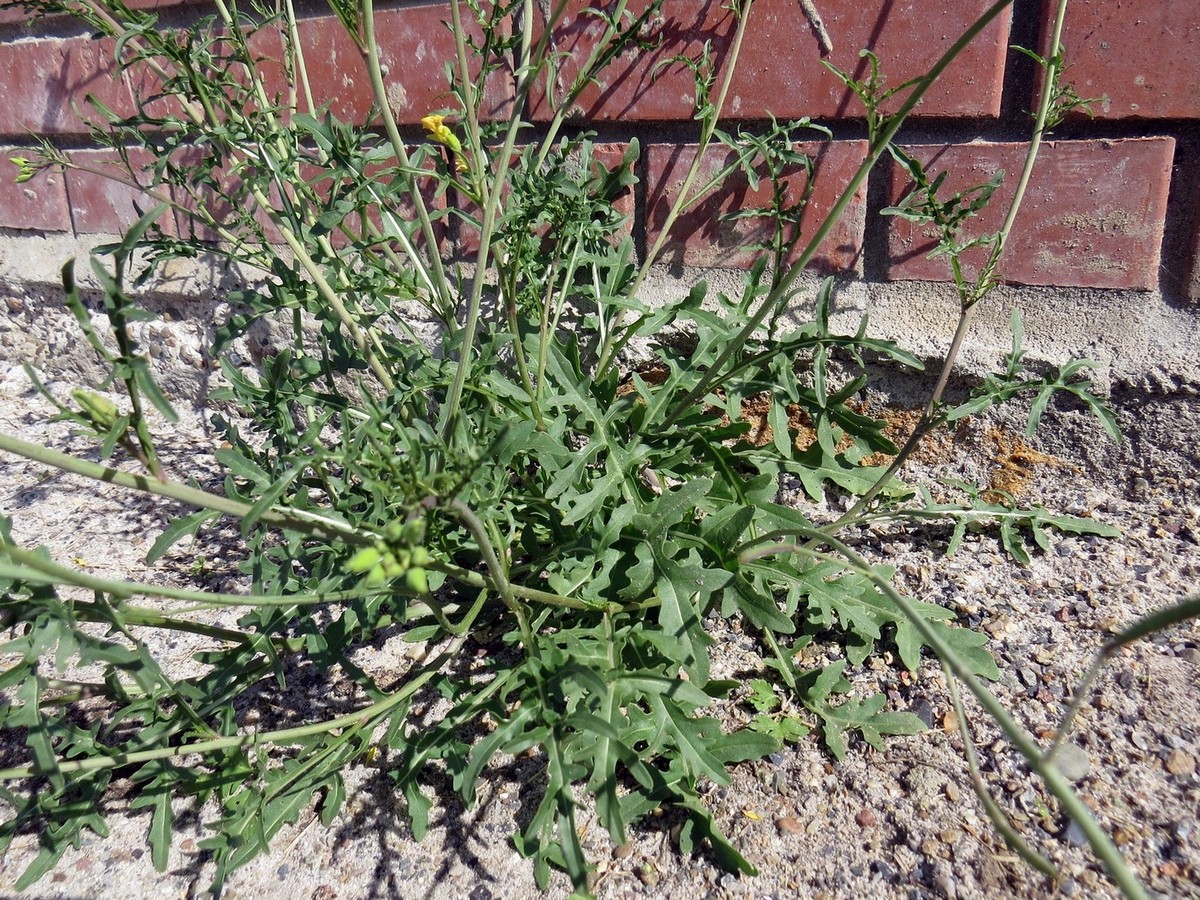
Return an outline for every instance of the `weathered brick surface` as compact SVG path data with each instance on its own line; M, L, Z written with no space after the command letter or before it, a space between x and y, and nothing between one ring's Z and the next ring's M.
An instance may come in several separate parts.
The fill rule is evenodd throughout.
M4 0L0 5L0 25L4 25L20 23L28 22L29 16L22 7L12 0Z
M591 120L689 119L695 92L692 73L682 65L667 62L678 55L698 58L705 41L712 41L713 60L720 66L728 56L736 20L724 3L666 0L660 15L649 23L644 36L661 42L655 49L627 51L581 95L576 106L579 116ZM861 105L822 63L822 51L796 0L756 0L725 113L732 118L863 116ZM920 4L898 4L881 0L824 0L818 4L835 50L826 59L845 71L864 77L868 64L857 55L865 47L876 53L888 83L894 86L924 73L988 4L982 0L968 0L939 7L935 16ZM999 109L1009 22L1007 11L977 38L928 94L916 113L926 116L995 116ZM561 96L604 32L599 19L582 13L583 8L616 5L570 0L567 13L554 35L555 48L566 54L556 96ZM636 13L646 9L645 0L634 0L628 7ZM540 115L550 114L546 104L539 104Z
M753 217L721 222L721 216L737 211L769 207L772 189L770 181L760 180L757 190L751 188L744 174L731 175L722 189L689 209L676 220L663 247L662 262L675 265L746 267L759 255L747 245L770 239L771 227L768 219ZM799 144L795 148L812 156L815 162L813 192L801 218L801 236L805 241L826 216L865 157L867 147L864 141ZM647 243L652 246L664 227L671 204L678 196L697 149L695 145L659 145L648 147L647 208ZM860 267L865 217L865 187L861 188L814 258L811 266L822 271L854 271ZM716 146L707 153L695 184L700 185L734 159L732 151ZM807 178L800 168L785 176L789 204L802 195Z
M445 64L455 60L453 38L443 22L449 19L448 4L436 4L379 11L376 16L376 28L389 102L398 122L414 124L430 112L455 106L445 74ZM329 103L335 116L356 123L364 120L372 104L373 92L361 55L336 18L325 15L300 21L300 38L317 106ZM481 112L485 117L504 115L512 102L511 82L498 74L488 79ZM271 87L282 90L283 84L276 82Z
M86 112L85 95L93 94L121 115L134 112L129 86L124 79L113 80L112 42L78 38L65 39L0 41L0 78L13 100L0 108L0 134L76 134L86 131L72 105ZM387 10L377 13L377 29L391 107L402 123L416 123L428 112L452 105L443 66L454 58L454 43L444 24L449 8L440 4ZM301 19L300 34L316 104L328 104L336 117L361 123L371 108L373 95L361 56L334 16L319 16ZM266 60L262 74L269 96L287 95L278 38L267 29L252 38L252 47ZM504 115L512 101L511 81L499 73L487 80L483 105L484 115ZM136 86L144 93L155 93L153 78L145 78Z
M211 5L211 0L126 0L126 4L131 8L138 9L153 10L184 6L198 6L202 4ZM0 25L18 23L25 23L29 21L30 15L14 0L0 0Z
M158 199L128 184L101 173L110 173L127 181L129 177L114 150L73 150L68 154L74 163L90 170L68 169L65 175L67 194L74 229L77 234L118 234L135 222L140 216L158 203ZM168 234L176 234L174 213L168 209L156 222ZM130 161L137 166L146 166L152 161L148 152L136 149L130 151Z
M63 40L28 40L0 43L0 85L4 86L5 100L0 106L0 135L19 136L30 134L77 134L87 131L77 112L88 114L86 98L89 93L122 115L132 112L131 96L123 81L114 78L111 43L80 38Z
M8 162L10 156L30 156L30 152L19 148L0 148L0 228L59 232L71 230L71 224L66 197L65 184L61 172L43 171L27 183L17 184L15 180L17 169Z
M1101 118L1200 118L1200 2L1190 0L1071 0L1064 26L1063 40L1067 69L1065 81L1073 86L1082 98L1101 98L1091 106L1095 115ZM1055 0L1043 0L1046 41L1054 13Z
M1003 279L1011 283L1153 290L1156 286L1174 147L1171 137L1109 141L1063 141L1044 144L1000 268ZM976 143L956 146L930 145L905 148L924 165L931 178L943 170L950 171L939 198L987 181L999 169L1007 175L988 208L969 224L969 235L996 232L1005 217L1027 151L1024 144ZM926 258L935 243L925 228L895 217L889 223L889 278L894 279L949 280L949 272L945 258ZM912 187L898 165L893 172L892 203L898 202ZM969 270L974 271L984 256L975 249L966 255Z

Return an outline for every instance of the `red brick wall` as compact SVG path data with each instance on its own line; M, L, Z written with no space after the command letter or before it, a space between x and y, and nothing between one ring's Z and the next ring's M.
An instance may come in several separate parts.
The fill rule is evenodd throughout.
M1064 36L1070 82L1081 96L1098 98L1093 119L1077 116L1062 124L1046 149L1013 236L1003 274L1012 283L1154 290L1200 298L1200 30L1200 3L1175 0L1071 0ZM733 16L719 2L668 0L649 29L662 43L621 57L577 102L572 121L598 131L598 140L620 146L636 135L642 144L634 234L643 245L655 240L695 142L690 72L657 64L681 53L696 54L707 40L719 65L733 41ZM1007 48L1015 40L1044 49L1054 0L1019 0L981 34L918 108L900 138L908 150L934 171L950 168L948 187L977 185L1002 168L1010 176L996 198L1002 202L1019 169L1039 84L1036 66ZM866 151L861 107L822 65L822 51L796 0L756 0L739 70L725 112L742 127L808 114L834 130L834 142L809 148L817 160L810 218L828 208ZM42 136L84 157L105 158L87 147L87 132L77 113L90 93L118 111L130 111L136 85L112 75L111 48L62 19L29 24L20 11L0 0L0 155L13 156ZM988 3L983 1L891 3L884 0L815 0L835 49L826 58L843 68L863 72L858 50L870 47L891 85L921 74ZM893 163L878 166L813 265L875 279L943 279L944 263L926 258L929 236L898 218L868 228L877 210L905 193L904 176ZM397 112L415 141L421 115L447 104L441 65L454 53L447 29L448 3L381 3L379 37ZM13 184L11 169L0 181L0 230L104 233L132 221L136 190L87 175L47 173L24 185ZM718 221L719 213L765 202L743 179L679 220L666 241L664 262L743 267L750 219L736 226ZM370 106L369 84L356 54L331 16L306 16L301 30L317 94L341 116L362 116ZM581 60L596 40L596 19L579 13L587 4L573 0L552 41L557 49ZM138 0L179 23L210 10L206 0ZM488 110L501 115L511 98L511 81L495 78L485 99ZM549 117L543 92L531 97L536 121ZM980 228L996 227L998 209L984 215Z

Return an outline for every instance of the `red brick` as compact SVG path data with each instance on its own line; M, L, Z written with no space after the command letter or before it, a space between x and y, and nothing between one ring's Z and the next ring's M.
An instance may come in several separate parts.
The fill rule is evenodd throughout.
M751 218L722 222L719 216L737 210L769 207L772 188L768 180L760 180L758 189L752 191L744 174L730 175L722 189L689 209L676 220L659 261L676 265L747 267L760 253L745 249L748 243L769 239L772 226L767 218ZM802 219L800 251L806 238L821 224L867 153L866 141L796 144L796 149L813 157L815 164L814 188ZM647 245L652 246L663 228L670 207L695 156L697 145L652 145L648 152L647 205ZM830 272L858 270L862 250L865 216L865 182L813 259L811 267ZM734 159L732 152L721 146L709 149L695 184L700 185ZM806 177L801 169L787 175L789 202L794 202L804 188Z
M126 0L126 4L133 9L155 10L164 8L205 4L211 4L211 0ZM23 9L16 0L0 0L0 24L7 24L25 22L30 21L30 13ZM62 13L49 13L46 17L60 17Z
M75 164L88 167L89 171L69 168L65 175L67 192L75 233L80 234L119 234L139 219L138 207L143 214L160 201L116 178L127 180L131 177L121 164L115 150L74 150L68 154ZM134 166L149 166L153 158L148 151L133 149L128 154ZM174 214L169 210L157 219L157 224L168 234L176 234ZM139 176L139 183L148 184L147 177ZM159 193L168 193L165 189L160 188ZM110 173L115 177L107 177L104 173Z
M1000 265L1000 275L1009 283L1151 290L1156 288L1174 146L1173 138L1049 142L1043 146L1023 204ZM924 165L931 179L943 170L950 173L938 196L943 197L984 182L1001 168L1007 175L986 209L968 225L967 236L996 232L1007 213L1026 154L1026 144L977 143L962 145L930 145L905 148ZM928 230L899 218L889 219L889 275L890 279L949 280L949 269L945 258L927 259L934 242ZM894 168L892 202L897 203L911 188L902 169ZM975 272L985 256L979 249L966 254L968 272Z
M692 73L681 64L666 64L674 56L698 57L705 41L711 41L714 61L721 67L727 57L735 28L735 17L722 2L699 4L692 0L666 0L659 16L648 25L646 37L662 39L656 50L632 49L620 56L581 96L577 104L578 117L605 120L691 119L693 112L694 85ZM725 117L748 119L776 117L863 117L862 106L823 64L821 49L796 0L756 0L735 77L724 112ZM920 4L898 4L885 0L818 0L834 49L829 61L861 78L868 70L858 51L869 47L878 56L888 84L897 85L924 73L990 3L980 0L941 5L936 13ZM926 116L998 116L1010 17L1007 11L978 36L929 93L915 113ZM555 49L566 54L558 95L562 94L604 31L595 16L581 15L581 8L614 5L572 0L554 38ZM550 116L544 100L535 99L535 108L542 117ZM636 13L645 10L646 0L633 0L628 7Z
M19 185L15 180L17 169L7 160L15 156L32 157L35 153L23 148L0 148L0 228L49 231L69 231L71 226L62 173L54 171L43 171L29 181Z
M443 22L450 19L448 3L411 7L376 12L376 28L385 83L394 114L401 123L414 124L431 112L456 106L444 72L445 63L455 61L454 39ZM328 103L335 117L357 123L364 120L374 100L369 78L359 52L335 17L327 16L301 20L299 28L308 72L318 106ZM488 79L480 112L486 118L505 114L512 101L511 82L498 75ZM276 82L274 89L282 89L282 84Z
M122 115L132 113L130 94L121 80L114 78L111 42L79 38L65 40L21 41L0 44L0 82L4 87L7 102L0 106L0 134L14 135L37 134L76 134L87 131L79 115L89 116L91 109L86 99L89 93Z
M212 0L124 0L131 9L150 10L159 10L177 7L198 6L206 6L210 9L203 12L214 12Z
M478 253L480 232L479 228L457 216L458 226L457 255L473 260ZM613 171L620 163L629 146L624 143L599 143L592 146L593 160L608 169ZM613 236L621 240L632 233L634 210L634 192L632 187L624 190L622 194L615 199L612 205L618 212L626 217L625 227ZM464 201L461 205L466 213L477 219L481 213L478 207L469 201ZM517 158L525 148L518 147L516 152Z
M30 18L30 14L14 0L3 0L0 3L0 25L4 25L18 23L26 23Z
M1067 68L1064 80L1083 98L1103 98L1092 104L1092 112L1099 118L1200 118L1200 4L1192 0L1071 0L1064 24L1063 43ZM1043 0L1044 41L1048 41L1055 3L1050 0Z

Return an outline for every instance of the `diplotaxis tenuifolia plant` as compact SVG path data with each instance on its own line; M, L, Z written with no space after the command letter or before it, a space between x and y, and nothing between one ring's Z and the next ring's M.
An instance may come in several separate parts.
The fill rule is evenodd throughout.
M20 883L33 884L86 829L103 830L98 804L120 775L153 815L148 838L155 865L164 866L182 800L215 801L221 812L203 845L216 862L216 889L313 801L328 825L343 801L342 771L365 757L382 758L417 838L429 827L431 769L439 766L468 804L496 756L531 752L543 768L540 801L512 839L545 885L554 866L585 894L590 874L576 818L579 787L614 843L653 809L681 815L680 849L708 846L721 865L752 874L754 864L720 832L697 787L728 782L730 765L766 755L818 728L829 753L841 758L852 735L873 743L923 728L916 715L888 710L883 695L851 699L847 671L888 650L913 671L927 649L994 714L1128 891L1137 886L1080 800L981 683L999 674L982 636L957 625L950 610L905 597L845 542L858 526L883 518L995 524L1014 557L1052 528L1109 534L1103 523L995 502L939 503L897 479L901 465L928 431L1018 395L1035 398L1031 428L1054 392L1072 391L1116 433L1112 415L1080 376L1085 360L1038 379L1022 371L1019 319L1007 367L957 407L941 400L963 333L1003 267L1003 250L1044 133L1079 98L1046 90L1012 212L997 234L969 237L963 228L991 194L991 184L950 198L892 139L947 64L1008 5L995 2L924 77L890 89L869 53L865 80L832 71L865 104L869 151L825 221L802 240L797 225L806 196L787 192L784 174L814 169L798 141L831 136L812 122L779 122L734 135L720 120L740 49L756 27L753 0L735 2L736 34L719 70L708 54L669 62L693 73L700 148L660 233L731 175L773 184L768 233L738 295L711 294L703 281L660 307L644 302L642 286L663 249L661 237L638 260L619 199L635 180L636 140L623 156L601 153L570 118L576 99L615 57L646 37L659 3L612 2L589 9L604 34L568 72L550 39L565 3L452 1L446 9L457 52L446 64L446 107L427 110L420 139L395 122L370 1L329 0L367 67L376 102L368 121L345 122L315 105L294 9L214 0L215 13L184 29L158 28L154 13L114 0L35 0L34 13L67 11L115 43L118 63L153 85L131 117L96 106L93 138L131 165L124 176L157 202L122 239L90 260L111 335L96 328L70 263L63 269L66 301L125 402L116 405L82 384L63 398L29 373L66 419L97 438L111 468L0 435L0 450L193 507L154 541L149 562L223 517L240 522L250 593L226 594L99 579L53 561L54 548L19 548L0 519L0 600L8 633L0 725L28 747L28 764L4 770L2 844L22 829L40 829L44 848ZM919 370L921 361L892 342L830 329L831 279L805 297L798 277L879 158L890 153L909 169L917 190L891 213L935 227L959 290L962 324L911 440L897 448L854 401L873 359ZM174 415L127 326L147 314L130 289L166 261L205 253L252 272L210 349L221 371L223 493L205 491L159 463L150 409ZM300 661L343 675L367 700L350 714L273 729L256 728L236 714L238 700ZM768 659L751 701L763 712L749 728L725 729L710 710L736 686L709 676L714 634L736 618ZM428 647L397 683L383 685L353 663L351 654L383 633ZM219 646L197 658L203 674L180 677L141 640L146 628L199 632ZM857 498L835 522L820 526L778 499L786 475L815 500L834 490ZM264 317L289 331L255 370L234 364L229 344ZM80 163L51 144L15 161L20 179ZM808 671L798 651L815 640L840 644L841 662ZM770 439L751 440L742 401L767 397ZM446 227L476 236L467 261L445 259L439 242ZM483 109L491 78L513 79L511 113ZM210 624L204 609L242 608L236 630ZM964 250L984 245L989 257L973 277L960 262ZM84 695L104 709L83 728L71 708ZM71 666L101 665L102 684L72 683ZM1063 66L1056 39L1041 66L1053 86ZM799 447L789 417L810 421L816 440ZM730 160L713 178L700 173L707 150ZM92 600L62 599L60 587L90 590ZM785 692L798 715L770 714ZM783 311L812 310L809 320L793 325ZM285 90L263 74L283 68Z

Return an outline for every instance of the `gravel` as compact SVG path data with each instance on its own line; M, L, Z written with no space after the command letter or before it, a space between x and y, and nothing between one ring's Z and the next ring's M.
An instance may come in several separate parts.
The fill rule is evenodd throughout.
M918 736L889 739L881 751L854 741L844 762L834 765L813 735L763 760L736 766L730 787L701 786L727 836L761 869L757 879L725 874L705 855L685 858L676 851L670 817L652 818L615 849L589 811L579 817L585 846L597 866L594 887L599 896L988 898L1000 896L1116 896L1081 835L969 696L964 699L987 788L1033 847L1058 865L1064 876L1057 888L1022 863L997 835L974 794L941 669L930 659L912 676L885 665L858 673L855 688L884 690L893 709L909 709L932 727ZM947 528L897 528L859 536L859 550L896 567L902 590L948 607L988 635L1003 676L992 690L1039 740L1048 740L1092 654L1121 626L1196 589L1200 563L1197 468L1186 441L1168 445L1153 403L1143 401L1121 415L1134 438L1119 449L1105 446L1098 429L1076 413L1049 414L1036 447L1072 467L1033 466L1022 500L1117 525L1118 539L1054 533L1051 548L1023 567L1006 558L993 532L969 532L955 556L945 556ZM1118 652L1085 702L1057 761L1148 888L1164 897L1200 896L1200 780L1195 772L1200 745L1200 628L1193 621ZM225 897L288 896L316 900L373 896L503 898L539 897L530 865L518 857L506 838L525 809L525 782L537 775L528 760L507 761L488 769L477 809L465 810L446 789L435 806L428 839L416 844L399 814L383 757L348 771L348 801L330 830L322 827L311 808L276 837L271 850L231 876ZM0 455L0 514L14 516L17 541L48 546L58 560L78 559L93 574L228 589L236 586L237 543L230 539L179 548L150 570L140 560L176 509ZM175 809L181 820L166 873L155 873L144 845L149 816L117 800L107 810L111 837L90 835L32 890L38 897L188 897L202 894L213 868L199 844L213 809ZM0 366L0 430L71 452L92 454L87 442L46 421L49 407L32 392L20 368ZM974 423L911 471L912 478L987 478L997 462L987 431L1006 422ZM178 427L161 426L165 467L176 477L208 477L215 440L201 412L192 411ZM713 677L746 679L759 661L735 627L715 650ZM0 863L0 894L6 895L37 850L36 836L23 833ZM371 649L372 666L403 671L406 644L393 640ZM1184 435L1200 415L1193 397L1170 400ZM185 670L197 645L175 637L175 645L157 647ZM291 686L314 702L333 687L316 674ZM734 699L721 712L729 722L748 721L753 711ZM550 894L565 897L570 886L556 875Z

